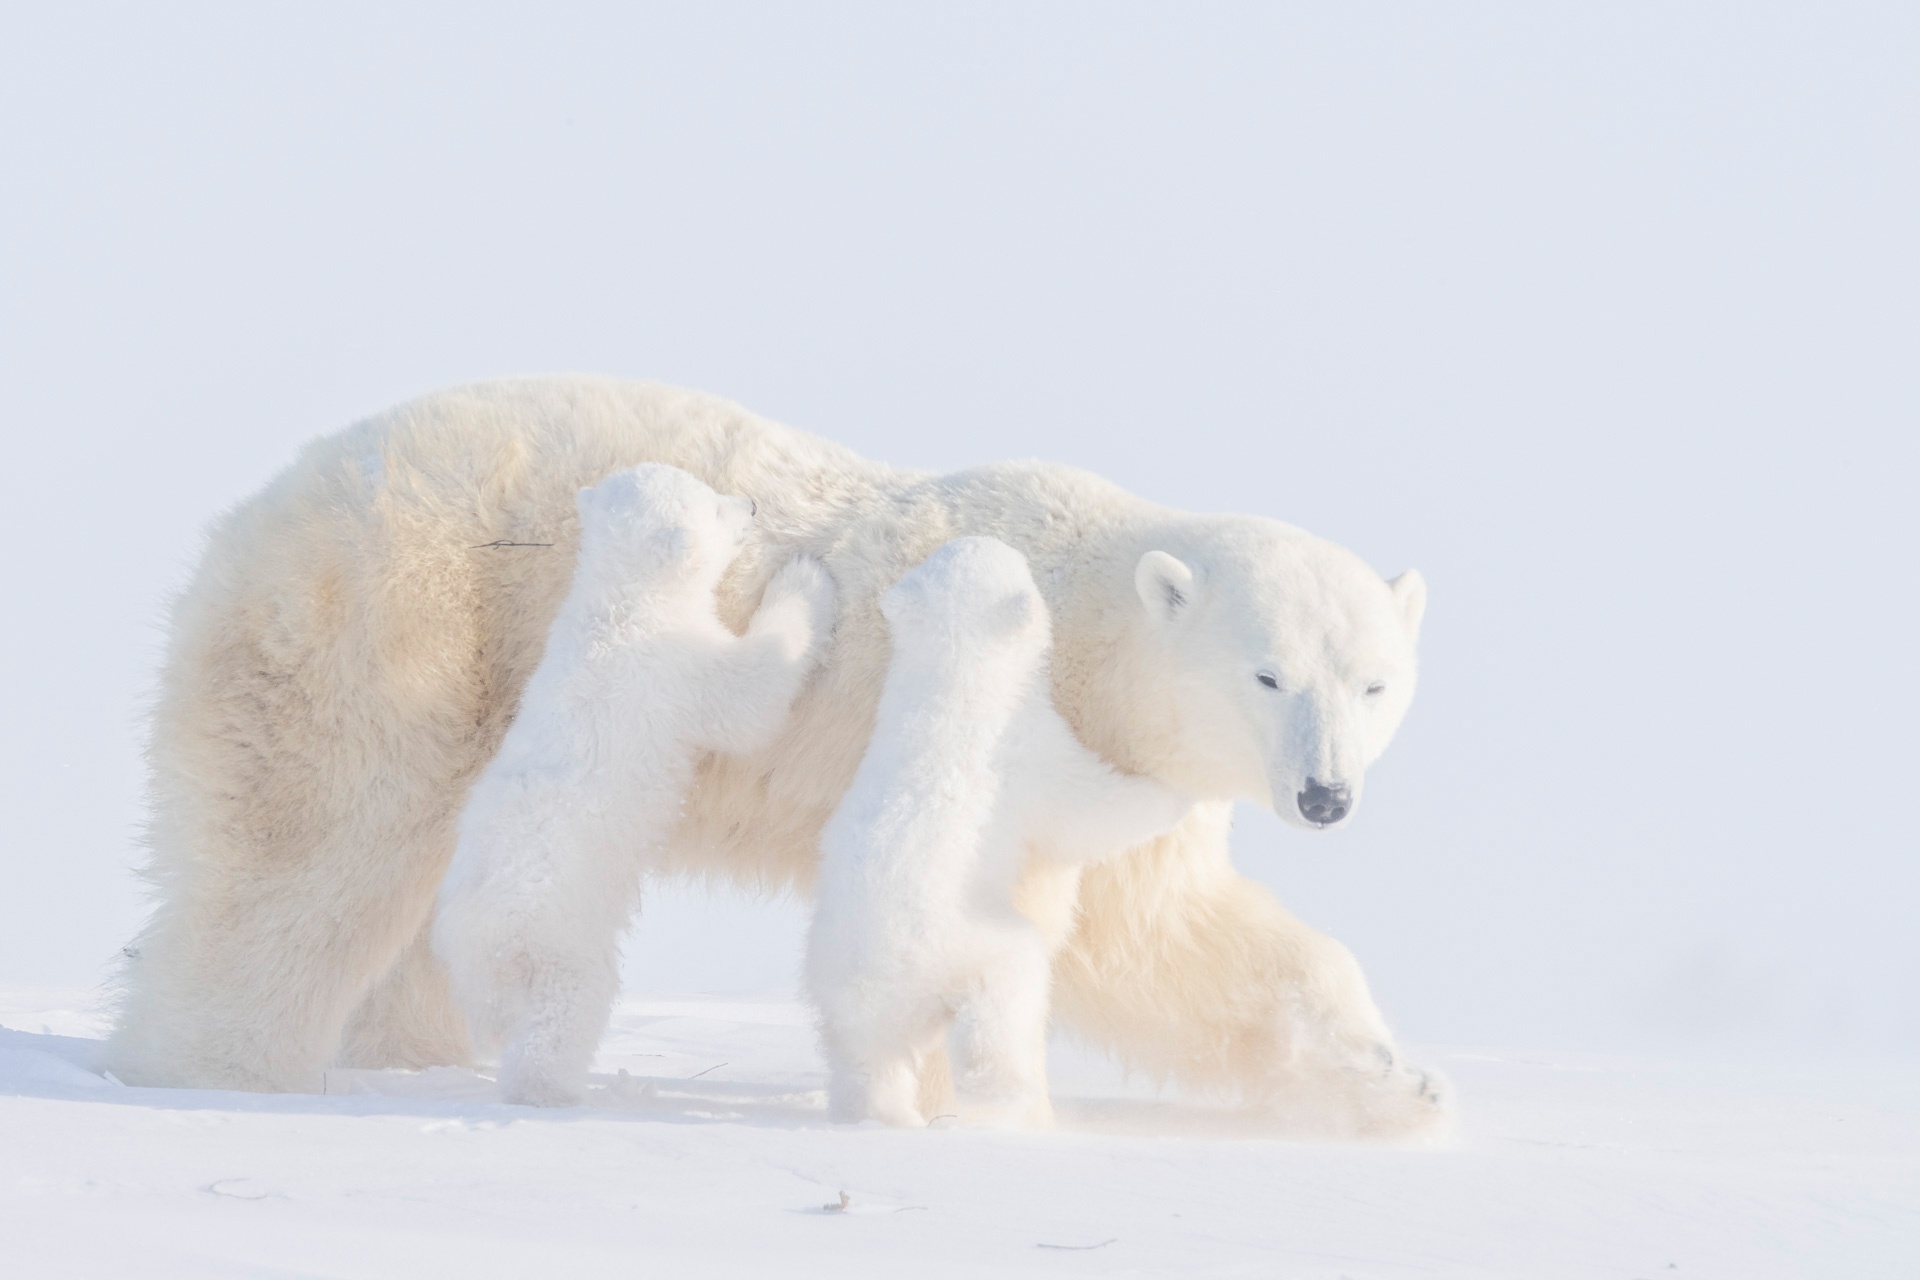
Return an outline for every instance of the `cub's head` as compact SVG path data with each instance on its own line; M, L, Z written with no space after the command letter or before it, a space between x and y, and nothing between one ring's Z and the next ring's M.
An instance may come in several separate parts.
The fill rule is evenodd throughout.
M962 537L946 543L881 596L880 608L888 623L897 660L968 663L996 667L1030 668L1046 651L1050 643L1049 617L1023 554L992 537Z
M1408 709L1416 684L1416 644L1425 602L1425 582L1411 569L1388 582L1348 550L1277 522L1243 517L1202 521L1168 539L1178 550L1149 549L1136 562L1134 580L1149 667L1166 672L1174 737L1167 760L1184 781L1208 794L1229 794L1257 800L1293 824L1316 830L1348 822L1360 799L1365 771L1384 751Z
M749 499L721 495L688 473L668 465L644 464L612 474L576 495L581 532L581 565L597 567L631 584L712 589L741 550L753 524L754 506Z

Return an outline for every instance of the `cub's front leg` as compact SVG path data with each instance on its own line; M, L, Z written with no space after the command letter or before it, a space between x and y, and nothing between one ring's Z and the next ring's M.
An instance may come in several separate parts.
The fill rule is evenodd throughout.
M1031 767L1025 774L1028 786L1036 791L1028 806L1035 826L1035 843L1057 860L1076 862L1099 861L1160 836L1180 825L1192 807L1194 799L1152 778L1119 773L1075 738L1070 728L1047 705L1037 712L1031 733Z
M745 635L721 651L708 671L703 699L705 713L699 745L731 755L750 755L768 746L785 722L793 702L824 649L834 618L837 590L821 562L804 555L788 563L773 577Z

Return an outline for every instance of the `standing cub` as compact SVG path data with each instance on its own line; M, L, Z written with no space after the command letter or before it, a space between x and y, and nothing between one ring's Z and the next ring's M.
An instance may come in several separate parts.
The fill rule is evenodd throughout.
M1119 852L1176 826L1190 808L1188 799L1151 780L1120 775L1080 743L1052 705L1049 674L1050 620L1023 556L995 538L968 537L950 541L891 588L880 601L894 646L870 743L850 788L824 830L818 904L809 939L807 974L832 1072L831 1109L836 1120L924 1124L918 1099L922 1071L939 1052L950 1026L956 1033L962 1097L971 1119L1043 1126L1052 1120L1044 1075L1050 953L1038 929L1014 908L1015 887L1036 847L1062 861L1087 862Z
M743 638L730 633L716 615L715 588L750 531L753 509L748 499L723 497L678 468L642 464L579 492L580 548L570 588L499 752L480 774L460 818L457 848L441 890L433 937L480 1048L501 1048L501 1086L507 1100L549 1106L576 1102L617 991L618 939L634 909L641 869L676 821L702 751L744 754L762 749L780 729L831 624L834 588L818 561L798 557L776 575Z

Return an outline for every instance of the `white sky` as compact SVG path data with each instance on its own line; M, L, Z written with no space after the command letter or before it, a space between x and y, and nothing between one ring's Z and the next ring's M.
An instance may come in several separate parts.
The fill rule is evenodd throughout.
M1015 455L1068 460L1178 506L1272 514L1353 546L1388 574L1415 564L1431 581L1423 692L1352 830L1315 838L1246 812L1237 862L1358 950L1393 1021L1413 1038L1607 1044L1674 1036L1775 1045L1920 1046L1920 842L1915 835L1915 427L1920 424L1920 22L1910 6L1769 6L899 6L357 7L0 11L0 506L7 530L0 651L0 977L87 983L137 925L138 710L159 650L158 618L212 516L265 481L305 439L430 388L506 373L583 369L694 384L896 463L948 468ZM720 990L788 986L799 913L671 894L629 962L637 985Z

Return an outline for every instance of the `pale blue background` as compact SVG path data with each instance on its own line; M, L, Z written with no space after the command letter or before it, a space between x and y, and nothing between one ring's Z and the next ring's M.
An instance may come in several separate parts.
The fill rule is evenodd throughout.
M0 433L4 431L0 763L0 981L88 983L136 926L137 705L152 681L163 601L195 557L199 529L287 462L300 442L415 393L488 375L576 368L707 387L891 462L944 469L1013 455L1063 459L1174 505L1275 514L1352 545L1388 574L1416 564L1431 581L1424 691L1352 830L1316 839L1245 812L1237 861L1359 952L1396 1024L1422 1040L1878 1049L1920 1046L1915 809L1915 426L1920 423L1919 33L1911 6L1771 5L1032 6L328 7L159 10L8 5L0 19ZM662 900L628 964L634 983L668 991L790 987L800 912L682 894Z

